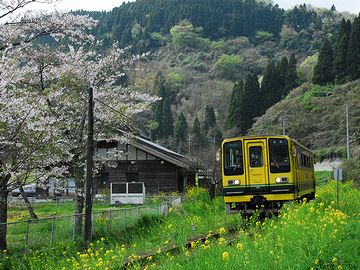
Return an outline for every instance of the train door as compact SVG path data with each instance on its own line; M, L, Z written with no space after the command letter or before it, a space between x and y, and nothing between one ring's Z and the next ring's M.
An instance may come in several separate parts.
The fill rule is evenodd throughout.
M268 181L267 165L266 144L266 140L258 140L254 141L245 141L246 157L247 165L246 176L246 180L249 190L263 192L267 190L269 182Z

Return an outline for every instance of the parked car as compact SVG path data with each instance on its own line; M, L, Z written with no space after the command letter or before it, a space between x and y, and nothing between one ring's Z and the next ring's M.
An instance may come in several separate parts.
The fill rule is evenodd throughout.
M30 185L25 185L23 186L25 194L29 197L35 197L36 195L36 185L28 184ZM15 188L17 189L12 190L12 196L15 197L21 197L20 189L19 188Z

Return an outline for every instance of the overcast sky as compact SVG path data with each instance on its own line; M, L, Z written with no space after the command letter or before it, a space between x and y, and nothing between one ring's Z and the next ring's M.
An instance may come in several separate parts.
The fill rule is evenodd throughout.
M291 8L295 5L306 3L310 3L314 6L319 7L331 8L333 3L338 11L349 11L356 14L360 12L360 0L297 0L273 0L273 2L278 4L281 8L287 9ZM63 0L56 3L56 8L62 10L76 10L80 9L89 10L104 10L108 11L115 7L120 6L124 2L130 2L123 0ZM41 4L42 9L48 9L45 5Z
M273 0L273 2L278 4L281 8L288 9L293 7L293 6L305 3L309 3L314 6L317 7L324 7L330 9L333 4L334 4L338 12L339 11L349 11L352 13L356 13L356 14L360 12L360 0L310 0L312 1L306 0Z

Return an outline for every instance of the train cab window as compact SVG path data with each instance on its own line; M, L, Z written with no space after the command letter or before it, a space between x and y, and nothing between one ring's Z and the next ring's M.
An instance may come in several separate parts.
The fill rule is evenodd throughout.
M269 139L269 153L270 167L270 171L271 173L275 173L290 172L290 161L289 156L288 141L285 139Z
M263 162L262 147L260 146L252 146L254 147L249 147L250 162L250 166L253 167L261 167L263 166Z
M235 141L233 142L229 142L224 144L224 174L227 175L241 175L244 173L243 166L242 141Z

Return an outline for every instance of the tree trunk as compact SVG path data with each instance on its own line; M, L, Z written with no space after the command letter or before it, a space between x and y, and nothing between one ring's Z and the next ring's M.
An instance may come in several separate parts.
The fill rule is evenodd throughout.
M93 158L94 144L93 140L94 126L94 115L93 90L91 86L89 90L88 103L88 132L87 143L86 166L86 173L85 196L85 216L84 237L85 247L88 248L92 237L92 189L93 179L92 175L93 171Z
M8 191L7 186L8 182L11 176L12 175L8 174L3 176L0 179L0 251L7 250L7 243L6 239L7 229L7 205Z
M75 228L75 235L77 236L81 236L82 232L83 217L84 201L84 189L83 180L76 179L76 199L74 224Z
M31 219L38 219L38 217L35 213L33 207L30 202L24 190L22 185L19 185L19 190L22 197L28 209L29 214Z

